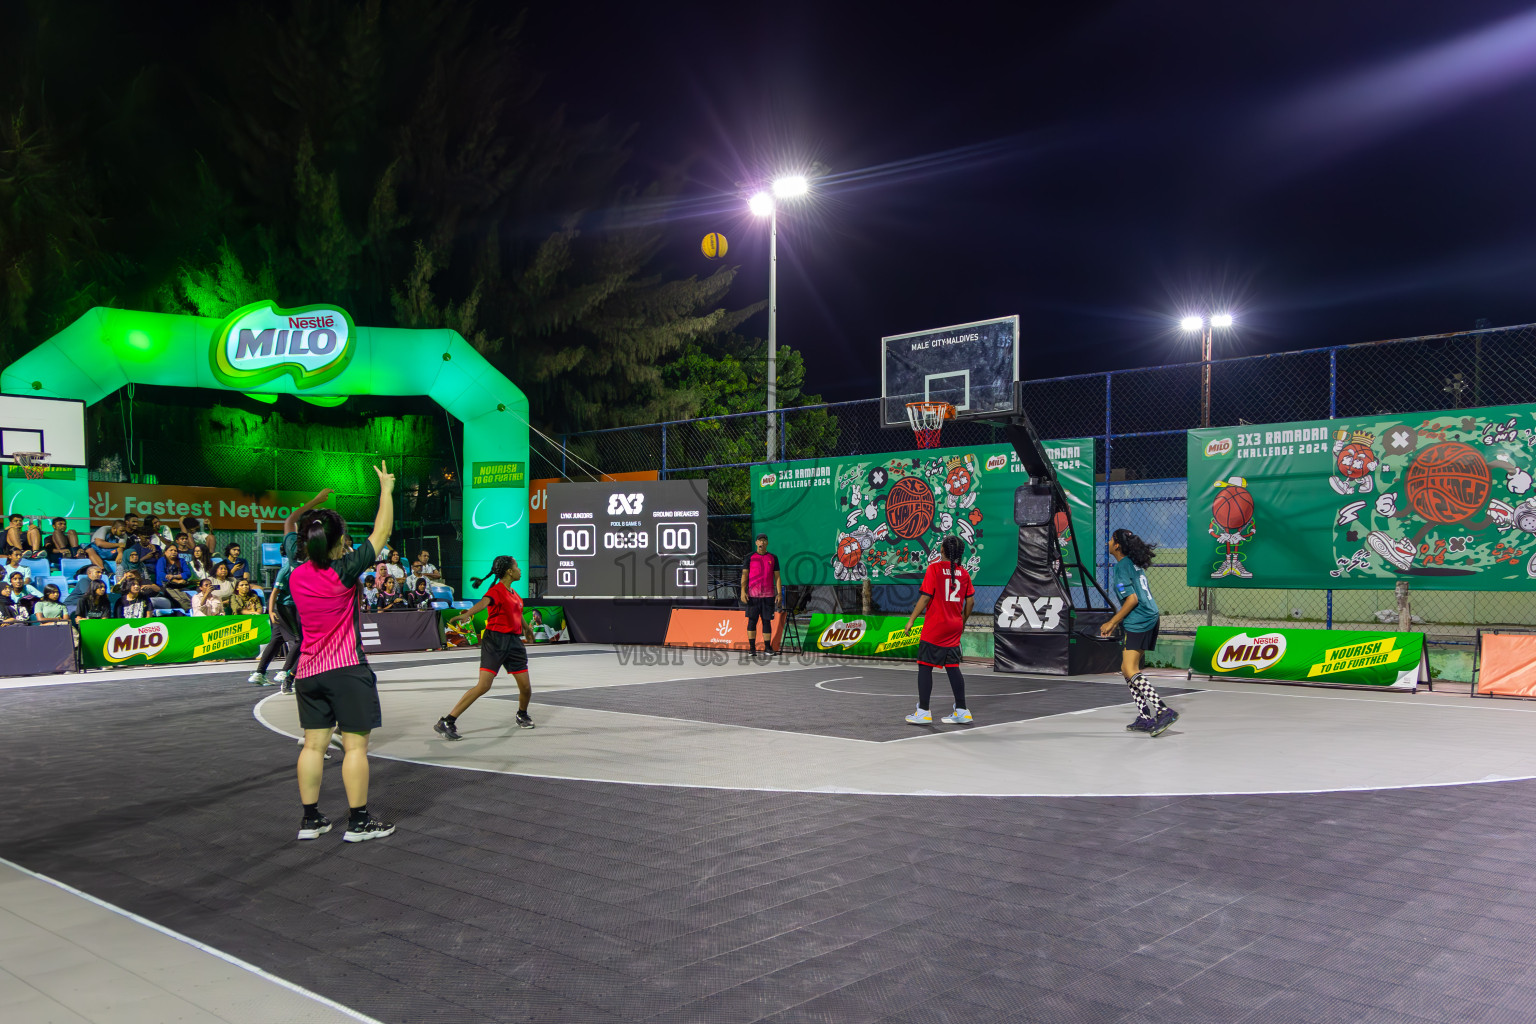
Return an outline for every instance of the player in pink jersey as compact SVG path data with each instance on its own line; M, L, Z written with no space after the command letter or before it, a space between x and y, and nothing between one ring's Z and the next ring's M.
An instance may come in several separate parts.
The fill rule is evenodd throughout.
M961 663L961 638L965 623L974 606L974 587L967 571L960 563L966 547L961 539L953 535L943 538L940 549L945 561L933 562L928 566L917 603L909 616L908 634L919 615L924 618L918 651L919 698L916 710L905 718L911 724L931 724L930 698L933 691L933 667L944 667L954 695L953 713L940 719L946 724L965 724L973 721L967 706Z
M313 839L330 830L331 824L318 810L325 753L333 728L340 728L345 754L341 770L351 812L344 841L361 842L390 835L395 826L373 817L367 810L369 774L367 755L369 733L382 724L375 677L368 665L361 646L358 590L360 577L374 563L393 526L393 476L382 462L376 469L380 486L379 506L370 536L354 549L340 514L332 508L307 511L297 524L305 560L295 567L287 580L301 635L299 660L295 671L299 718L306 735L296 768L304 815L297 838Z

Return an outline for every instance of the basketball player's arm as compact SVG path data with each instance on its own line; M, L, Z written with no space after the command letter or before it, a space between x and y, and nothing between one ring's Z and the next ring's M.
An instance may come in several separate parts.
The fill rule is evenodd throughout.
M470 608L465 610L453 620L456 624L460 624L472 618L481 611L487 608L490 602L489 594L483 597Z
M394 523L394 513L393 492L395 476L387 470L387 465L382 459L380 465L374 469L379 479L380 489L379 506L374 525L369 540L374 552L378 553L386 543L392 531Z
M1100 632L1101 636L1109 636L1131 612L1139 604L1137 594L1133 591L1125 597L1118 611L1109 619L1101 625Z
M740 602L745 605L748 601L748 578L749 572L748 565L744 565L742 571L740 581Z
M910 632L916 619L923 615L931 600L931 596L925 593L921 593L911 613L905 631Z
M783 600L782 599L783 591L781 578L781 574L777 568L777 561L775 561L775 570L773 576L773 580L775 600L776 607L782 607Z
M323 488L317 494L295 510L284 521L284 534L296 532L299 518L305 513L325 503L333 492L331 488Z

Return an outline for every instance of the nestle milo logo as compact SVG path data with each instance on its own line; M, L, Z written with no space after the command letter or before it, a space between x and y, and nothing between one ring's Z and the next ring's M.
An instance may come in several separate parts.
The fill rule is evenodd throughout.
M1000 453L992 455L988 458L985 464L985 469L989 471L993 471L1004 468L1008 465L1009 457L1006 453Z
M777 480L777 474L772 472L763 473L760 479L760 486L765 488L775 485Z
M156 622L144 624L129 623L119 627L110 634L103 645L102 653L105 660L115 663L140 655L152 659L163 650L169 637L169 631L166 625Z
M351 361L356 340L356 328L349 314L337 307L322 304L283 310L268 299L237 309L220 324L213 337L210 361L215 378L230 387L246 390L286 374L292 378L295 387L302 390L313 388L337 377Z
M1223 642L1218 648L1212 659L1212 669L1217 672L1231 672L1244 667L1251 667L1255 673L1262 672L1279 662L1284 655L1287 644L1286 637L1280 633L1265 634L1253 637L1240 633Z
M849 648L863 639L868 625L864 619L856 619L845 622L839 618L824 630L816 642L820 648L840 647Z
M1204 453L1204 457L1214 457L1229 454L1233 447L1233 442L1231 438L1221 438L1212 440L1205 446Z

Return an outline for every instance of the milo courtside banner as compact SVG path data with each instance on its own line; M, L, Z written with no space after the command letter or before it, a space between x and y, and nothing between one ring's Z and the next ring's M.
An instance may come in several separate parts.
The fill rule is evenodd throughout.
M977 585L1004 585L1015 568L1017 530L1013 518L1014 491L1029 481L1010 444L990 445L796 461L751 467L753 534L768 533L770 551L778 555L784 580L795 584L872 583L919 583L945 536L956 535L967 543L964 564ZM1071 533L1074 529L1083 563L1094 564L1095 440L1090 438L1044 442L1067 496L1072 518L1058 512L1063 551L1071 559Z
M563 605L524 605L524 621L532 635L532 644L563 642L569 640L569 633L565 619ZM488 615L487 610L482 610L462 627L449 625L453 620L462 614L462 610L449 608L438 612L446 646L452 647L469 646L478 646L480 637L484 630Z
M1188 432L1188 585L1198 587L1329 589L1390 589L1398 579L1410 580L1414 589L1527 591L1536 585L1536 499L1531 474L1536 464L1536 406L1526 405L1196 430Z
M1421 633L1309 629L1266 630L1199 626L1191 659L1191 673L1199 675L1344 686L1357 686L1414 690L1419 682L1430 679Z
M180 663L198 661L256 658L271 635L270 620L264 615L194 617L180 616L145 619L79 619L81 663L86 667Z
M922 619L907 633L905 616L862 615L839 615L816 613L811 615L806 632L803 651L815 653L916 660Z

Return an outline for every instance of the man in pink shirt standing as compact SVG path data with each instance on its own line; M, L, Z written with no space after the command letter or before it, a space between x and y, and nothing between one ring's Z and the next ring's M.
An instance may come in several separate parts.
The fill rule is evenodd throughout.
M764 629L764 652L770 655L775 654L771 646L776 612L781 605L781 578L777 556L768 552L768 539L766 534L759 534L755 540L756 551L749 555L743 566L740 591L742 604L746 605L749 651L752 656L756 655L757 623L761 622Z

